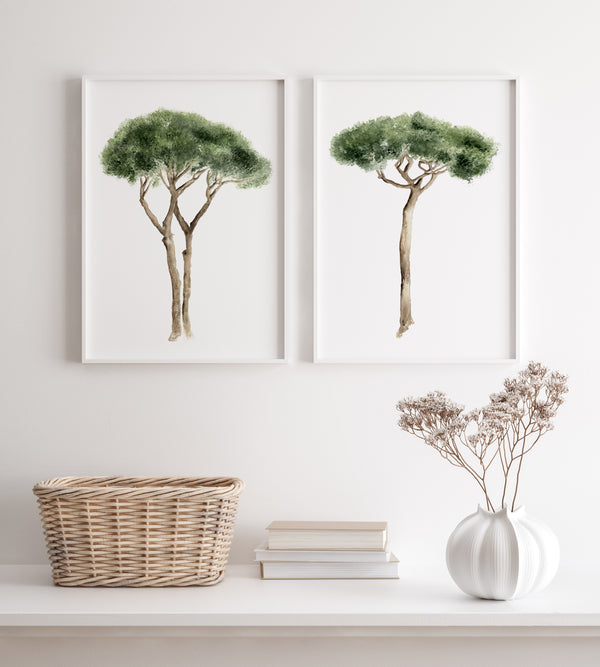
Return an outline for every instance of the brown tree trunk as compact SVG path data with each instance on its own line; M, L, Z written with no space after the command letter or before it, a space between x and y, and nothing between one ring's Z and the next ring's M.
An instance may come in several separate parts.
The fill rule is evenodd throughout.
M412 232L412 228L414 209L421 191L416 188L411 188L411 192L403 210L402 226L399 244L399 253L401 280L400 295L400 311L399 328L396 335L399 339L405 333L414 322L411 313L411 294L410 290L411 284L410 259Z
M166 249L168 269L171 281L172 291L172 304L171 308L172 322L172 329L169 337L169 341L176 341L181 335L181 281L177 265L175 247L170 229L168 226L167 231L162 240Z
M183 307L182 311L183 317L183 325L186 338L193 338L190 319L189 306L191 295L191 279L192 257L192 241L193 233L189 232L185 234L186 242L186 249L182 252L184 265L183 292Z

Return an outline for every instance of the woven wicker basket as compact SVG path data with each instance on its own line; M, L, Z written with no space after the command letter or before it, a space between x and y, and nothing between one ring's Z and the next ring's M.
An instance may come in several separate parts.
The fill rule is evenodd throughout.
M244 486L242 481L236 478L142 477L64 477L38 483L33 490L38 499L54 583L64 586L174 586L211 585L220 581L224 576L240 494Z

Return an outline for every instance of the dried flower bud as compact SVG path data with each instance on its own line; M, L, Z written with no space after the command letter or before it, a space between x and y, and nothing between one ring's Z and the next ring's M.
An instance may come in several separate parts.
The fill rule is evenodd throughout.
M408 397L398 402L397 409L401 414L398 424L400 428L419 437L452 464L465 469L475 478L485 494L488 508L495 509L486 488L486 475L492 463L500 464L504 480L502 505L505 504L508 483L515 463L518 467L512 504L514 509L520 471L523 458L537 442L542 435L554 427L552 422L568 391L567 376L551 371L540 363L531 362L514 378L507 378L504 382L504 390L490 395L490 403L482 408L464 412L464 407L452 401L445 393L438 391L431 392L422 397Z

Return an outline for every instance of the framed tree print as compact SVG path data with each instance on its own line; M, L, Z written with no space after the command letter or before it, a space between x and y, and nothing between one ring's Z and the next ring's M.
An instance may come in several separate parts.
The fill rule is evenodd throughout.
M315 80L315 261L315 361L346 362L498 362L514 360L518 357L518 81L513 78L322 78Z
M285 99L284 80L268 78L87 78L83 82L83 148L84 288L83 361L88 362L271 362L284 360L284 137Z

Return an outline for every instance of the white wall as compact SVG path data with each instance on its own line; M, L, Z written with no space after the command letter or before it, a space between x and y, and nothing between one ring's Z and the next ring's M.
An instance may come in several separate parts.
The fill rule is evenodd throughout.
M600 6L585 0L510 0L495 2L431 0L425 4L398 0L369 3L359 0L254 0L250 2L83 0L2 0L1 40L2 102L0 113L3 236L0 251L2 303L2 450L0 470L0 562L44 562L45 554L30 486L37 480L71 474L232 474L247 481L232 556L237 563L249 560L266 524L276 518L384 519L390 521L393 546L402 559L442 559L446 538L456 522L475 507L477 492L470 480L396 427L395 403L400 397L439 387L470 406L483 402L514 366L332 366L311 364L312 300L312 122L311 75L316 74L518 74L522 84L522 358L539 360L570 374L572 391L553 432L528 462L521 499L529 509L552 525L560 536L564 559L600 557L600 532L587 530L599 500L600 450L596 428L599 355L598 351L597 248L600 241L594 157L600 152L597 116L599 98L597 36ZM289 344L292 362L286 366L80 365L80 76L112 73L281 74L290 76L289 264Z

